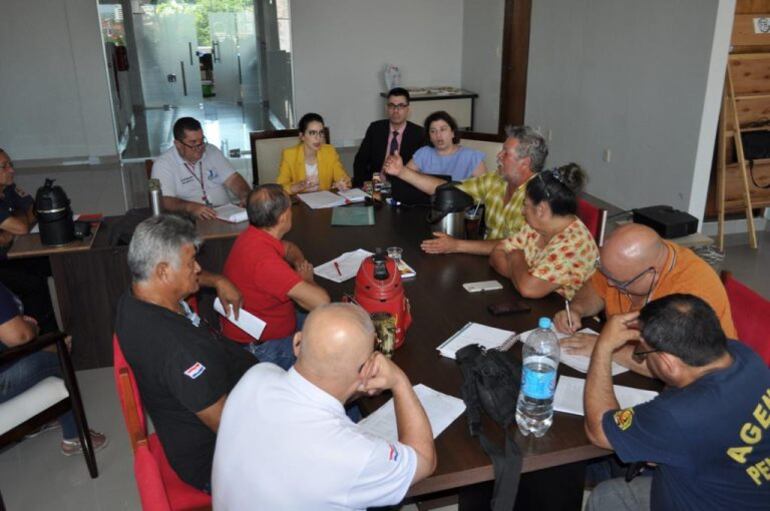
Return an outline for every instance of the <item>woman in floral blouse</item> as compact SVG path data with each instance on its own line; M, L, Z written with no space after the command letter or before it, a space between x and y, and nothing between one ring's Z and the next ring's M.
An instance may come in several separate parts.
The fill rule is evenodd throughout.
M490 255L490 263L495 270L511 280L521 295L528 298L541 298L554 291L570 300L584 282L593 274L598 256L598 249L593 237L581 220L576 217L577 207L577 195L586 183L586 174L577 164L571 163L554 170L544 170L528 182L524 207L525 225L517 234L501 241Z

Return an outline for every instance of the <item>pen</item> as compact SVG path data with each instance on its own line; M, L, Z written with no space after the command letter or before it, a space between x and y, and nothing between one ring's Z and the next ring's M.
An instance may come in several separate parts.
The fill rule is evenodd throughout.
M339 276L343 276L342 275L338 262L334 261L334 266Z
M573 325L572 321L570 308L570 304L569 300L565 300L565 306L567 314L568 320L568 325L571 331L572 329L573 331Z

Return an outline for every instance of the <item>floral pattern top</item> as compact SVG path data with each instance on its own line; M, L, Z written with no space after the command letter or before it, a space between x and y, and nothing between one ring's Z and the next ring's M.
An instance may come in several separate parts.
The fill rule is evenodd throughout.
M544 247L540 247L541 235L526 223L516 235L503 240L502 247L505 251L522 250L531 275L537 278L560 285L556 291L567 299L572 299L574 295L593 274L599 253L598 248L593 237L581 220L577 218L560 233L552 237Z

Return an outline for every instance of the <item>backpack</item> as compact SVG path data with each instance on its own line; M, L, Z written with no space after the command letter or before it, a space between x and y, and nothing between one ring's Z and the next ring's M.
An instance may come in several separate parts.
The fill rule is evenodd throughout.
M521 366L514 361L509 353L493 349L485 350L478 345L469 345L456 352L456 360L459 365L463 375L461 394L465 403L469 430L472 437L478 437L482 447L493 463L495 480L492 500L490 506L493 511L511 510L515 503L522 466L522 458L520 450L508 430L515 424L516 407L521 377ZM505 430L505 448L503 449L489 440L482 431L481 415L483 411Z

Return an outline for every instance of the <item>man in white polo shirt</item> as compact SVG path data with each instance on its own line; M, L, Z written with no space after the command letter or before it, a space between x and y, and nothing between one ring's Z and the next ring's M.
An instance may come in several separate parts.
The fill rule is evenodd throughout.
M198 218L215 218L216 214L213 208L229 203L228 189L242 204L251 189L242 176L238 173L218 148L206 142L200 122L191 117L184 117L177 120L173 127L174 145L156 159L153 165L152 177L160 180L163 194L163 206L165 210L187 212Z
M266 509L302 509L325 510L359 509L396 504L402 500L409 487L432 473L437 462L430 423L405 374L392 362L381 354L373 352L374 328L366 312L356 305L336 303L319 307L310 313L301 332L295 335L294 347L298 360L288 372L270 363L258 364L244 375L228 397L219 428L212 477L213 508L221 510ZM392 442L366 433L346 416L343 404L359 393L372 394L389 389L393 393L400 441Z

